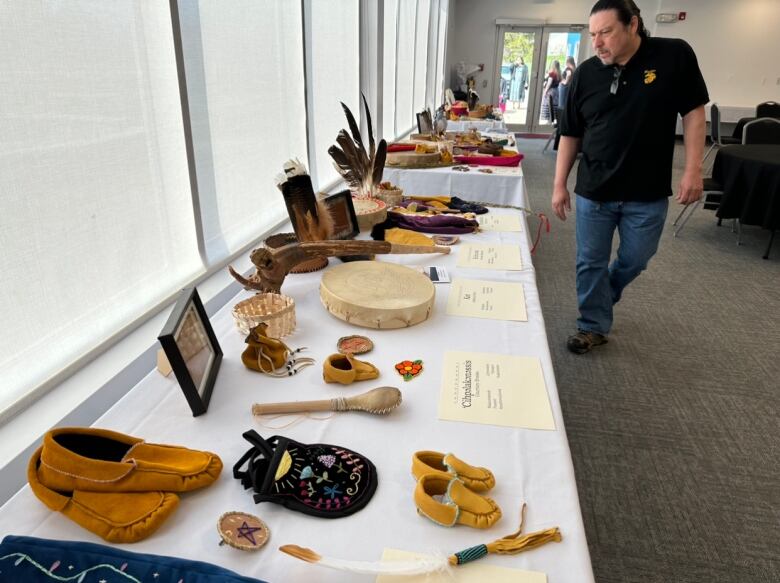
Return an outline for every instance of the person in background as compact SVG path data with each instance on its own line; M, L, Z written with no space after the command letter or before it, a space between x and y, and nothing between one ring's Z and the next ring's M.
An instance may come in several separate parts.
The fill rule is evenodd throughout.
M576 64L573 57L569 56L566 60L566 65L562 72L561 80L558 86L558 108L563 108L565 104L568 91L568 86L571 80L573 74L576 68Z
M554 114L550 109L550 97L552 97L552 106L554 109L558 107L558 88L561 78L561 70L559 60L554 60L545 80L543 91L543 99L541 107L541 120L552 123Z
M671 184L677 114L682 117L686 166L675 198L681 205L699 201L703 189L701 165L705 136L704 106L710 99L693 49L681 39L649 38L634 0L597 0L590 13L589 29L595 56L582 63L573 74L559 127L561 133L552 196L552 208L562 221L571 210L571 198L566 182L578 152L582 151L576 181L576 284L579 314L576 333L568 338L567 349L579 355L605 343L613 321L613 308L627 287L647 266L657 249L667 213ZM616 257L610 265L613 237L616 228L620 239Z
M519 109L521 103L525 98L525 91L527 90L528 78L528 68L522 56L519 56L513 67L509 95L509 100L513 109Z

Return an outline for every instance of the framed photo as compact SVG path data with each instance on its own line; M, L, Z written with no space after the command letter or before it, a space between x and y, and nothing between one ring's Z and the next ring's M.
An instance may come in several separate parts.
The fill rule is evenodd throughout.
M359 227L350 191L345 190L327 197L321 200L327 207L333 222L333 239L352 239L359 234Z
M419 134L428 134L432 133L434 129L430 111L427 110L416 114L418 130Z
M158 338L172 369L195 417L202 414L207 410L223 354L196 289L192 287L183 289L168 320Z

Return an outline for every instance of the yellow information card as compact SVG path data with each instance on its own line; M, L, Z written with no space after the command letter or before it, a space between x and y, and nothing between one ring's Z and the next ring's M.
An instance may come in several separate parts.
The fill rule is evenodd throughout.
M482 215L478 215L478 220L481 229L486 231L509 232L522 232L522 226L519 214L501 214L490 213Z
M439 419L543 430L555 430L555 424L539 359L535 357L526 357L487 353L457 352L445 352L442 383L439 405Z
M451 315L503 320L522 321L527 321L527 315L523 285L519 283L460 279L456 278L452 281L448 298L447 314Z
M376 579L376 583L468 583L472 582L507 583L547 583L547 577L545 573L500 567L477 561L460 566L452 567L448 572L405 576L379 575ZM432 559L431 556L407 551L385 548L382 557L382 561L410 561L416 559Z
M520 246L516 245L492 244L463 244L459 246L457 267L465 267L503 270L522 270L522 260Z

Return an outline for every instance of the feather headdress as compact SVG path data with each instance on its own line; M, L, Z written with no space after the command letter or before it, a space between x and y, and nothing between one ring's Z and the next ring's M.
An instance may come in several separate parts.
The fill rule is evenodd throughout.
M369 198L374 196L376 189L381 182L387 151L387 143L383 138L375 149L375 145L370 112L365 96L361 94L365 111L368 135L368 150L361 136L359 127L350 109L342 102L341 104L345 114L351 135L343 128L339 133L336 140L338 145L333 145L327 151L333 159L335 168L344 179L355 197L360 198Z

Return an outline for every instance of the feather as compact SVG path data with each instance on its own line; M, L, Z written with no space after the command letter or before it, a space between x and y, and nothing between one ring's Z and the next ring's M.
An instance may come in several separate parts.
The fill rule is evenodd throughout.
M338 135L336 141L349 160L353 161L354 165L353 170L364 170L368 165L369 159L364 150L362 150L355 145L347 133L343 130L341 130Z
M378 185L381 183L386 159L387 147L386 141L383 138L379 143L376 153L376 157L373 163L372 178L373 185Z
M356 179L355 175L352 171L352 164L344 152L335 146L331 146L328 151L334 161L334 166L339 173L345 180L351 191L356 191L360 188L361 184L360 180Z
M296 158L287 161L283 166L283 173L276 175L275 179L277 186L280 190L283 190L285 184L289 178L308 174L308 172L305 165Z
M341 101L341 105L343 109L353 138L358 147L365 152L365 147L362 141L359 127L350 109Z
M355 561L324 557L308 548L303 548L296 545L283 545L279 550L294 557L320 566L338 570L364 574L411 575L439 572L447 572L450 566L447 558L437 557L428 557L405 561Z
M319 231L322 235L321 240L332 240L336 229L334 219L330 209L325 201L318 198L317 203L319 222Z
M344 560L321 556L313 550L295 545L283 545L279 550L296 558L321 566L339 570L368 574L408 575L423 574L435 572L448 573L450 568L478 560L490 554L515 554L536 548L550 542L560 542L562 538L559 528L555 527L521 536L525 520L526 505L522 504L520 528L515 532L489 543L470 547L447 557L435 557L421 556L415 559L404 561L381 561L373 562Z
M366 122L368 131L369 145L369 151L373 154L375 147L371 116L368 104L365 95L361 93L362 98L366 116Z
M318 200L316 203L318 211L316 219L310 212L303 213L301 209L297 207L294 208L297 239L301 242L319 241L330 240L334 227L333 219L327 206L324 202Z
M368 130L368 151L352 111L343 102L341 104L348 122L349 132L343 129L339 131L336 140L336 145L330 147L328 151L334 161L335 168L347 183L354 196L361 198L368 198L374 196L377 187L381 180L386 158L386 142L382 139L377 150L375 145L371 117L366 98L362 95Z

